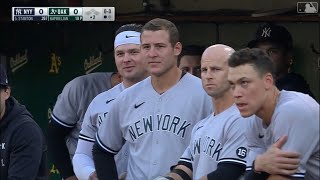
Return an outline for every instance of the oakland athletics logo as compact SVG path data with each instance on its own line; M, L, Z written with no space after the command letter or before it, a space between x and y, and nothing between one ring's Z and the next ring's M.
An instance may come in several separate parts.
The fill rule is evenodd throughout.
M11 57L10 60L10 65L12 72L14 72L28 62L28 58L27 55L28 51L29 50L25 49L24 54L19 54L21 53L16 54L15 57Z
M61 62L60 57L55 54L56 53L51 53L51 67L49 71L49 73L58 74L59 72L59 68L61 64Z

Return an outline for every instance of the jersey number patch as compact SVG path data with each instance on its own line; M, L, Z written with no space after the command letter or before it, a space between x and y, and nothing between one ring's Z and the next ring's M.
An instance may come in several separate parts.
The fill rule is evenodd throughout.
M239 147L236 151L237 156L240 158L244 159L247 155L247 149L244 147Z

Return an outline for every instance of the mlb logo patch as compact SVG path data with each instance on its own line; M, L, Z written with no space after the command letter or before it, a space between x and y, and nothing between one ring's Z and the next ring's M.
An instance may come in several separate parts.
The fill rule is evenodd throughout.
M313 14L318 13L318 2L297 2L297 13L302 13Z

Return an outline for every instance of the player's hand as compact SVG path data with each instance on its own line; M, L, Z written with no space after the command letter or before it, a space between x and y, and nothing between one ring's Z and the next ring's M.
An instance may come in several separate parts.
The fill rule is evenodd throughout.
M127 173L125 172L124 172L119 176L119 180L125 180L126 178Z
M98 180L97 174L95 170L94 172L91 173L89 177L89 180Z
M78 178L74 175L75 176L71 176L65 179L66 180L78 180Z
M297 172L297 170L299 166L300 161L299 157L299 153L295 152L281 150L281 148L285 143L287 140L287 136L283 136L267 150L264 154L257 156L256 160L255 161L255 167L253 167L255 171L263 171L268 173L272 175L291 175Z

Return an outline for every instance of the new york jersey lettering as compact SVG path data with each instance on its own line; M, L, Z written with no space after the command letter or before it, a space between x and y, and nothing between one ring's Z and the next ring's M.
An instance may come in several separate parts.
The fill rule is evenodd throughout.
M129 134L132 140L133 141L134 141L145 134L150 132L159 131L163 131L172 133L183 138L185 137L185 134L191 123L185 120L183 120L179 117L168 114L157 114L156 117L152 116L152 115L145 117L143 117L129 126L128 128Z

